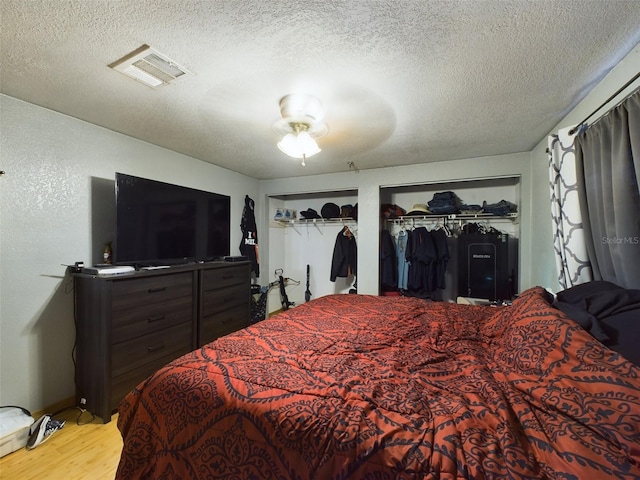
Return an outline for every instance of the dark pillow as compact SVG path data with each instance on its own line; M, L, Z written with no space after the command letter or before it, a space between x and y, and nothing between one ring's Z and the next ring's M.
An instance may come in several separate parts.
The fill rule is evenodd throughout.
M586 297L606 291L619 290L624 290L623 288L607 281L593 281L574 286L560 292L556 295L558 301L573 304L580 304Z
M640 367L640 309L636 309L616 314L601 320L601 324L610 338L610 340L603 343L636 365Z
M623 312L634 310L638 311L638 317L640 317L640 290L624 289L618 290L610 290L591 295L585 299L584 304L588 312L601 319Z
M570 318L575 321L594 337L605 344L610 339L598 319L593 315L579 306L569 303L557 301L553 303L554 307L560 310Z
M600 340L607 346L640 367L640 290L625 289L609 282L603 281L595 281L575 286L558 293L554 305L580 324L596 338ZM608 338L603 341L602 334Z

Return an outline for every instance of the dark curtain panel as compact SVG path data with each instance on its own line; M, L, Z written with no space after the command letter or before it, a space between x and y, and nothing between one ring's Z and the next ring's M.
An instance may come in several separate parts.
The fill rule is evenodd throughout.
M589 256L592 265L594 279L610 281L626 288L640 289L640 195L638 186L640 182L640 91L637 91L605 116L576 137L576 166L579 188L580 207L582 212Z

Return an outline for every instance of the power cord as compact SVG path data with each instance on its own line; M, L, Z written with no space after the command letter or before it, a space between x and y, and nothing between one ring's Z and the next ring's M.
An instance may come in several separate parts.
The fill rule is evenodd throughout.
M71 407L66 407L59 410L52 414L51 413L51 417L55 417L67 411L72 410L77 410L80 412L76 420L76 425L81 426L86 425L92 423L95 419L95 415L82 408L78 406L69 406ZM80 420L85 413L89 413L91 417L88 421L80 422Z

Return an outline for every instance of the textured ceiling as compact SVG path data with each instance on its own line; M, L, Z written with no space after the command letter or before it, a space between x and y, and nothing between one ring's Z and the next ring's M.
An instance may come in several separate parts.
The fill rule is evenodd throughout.
M261 179L347 171L349 161L360 169L530 151L600 79L640 41L640 2L635 0L331 1L266 0L207 1L185 0L1 0L0 86L2 93ZM307 167L278 151L272 124L280 118L278 99L293 92L311 93L322 100L330 133L317 141L323 152L307 160ZM143 44L150 45L193 73L166 87L151 90L106 66Z

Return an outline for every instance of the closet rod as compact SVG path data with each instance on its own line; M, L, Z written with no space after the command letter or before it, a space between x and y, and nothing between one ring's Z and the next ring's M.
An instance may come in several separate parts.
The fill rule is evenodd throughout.
M632 83L637 79L640 78L640 72L639 72L624 85L621 87L604 102L592 112L584 119L572 129L569 132L570 135L573 135L579 128L582 125L595 114L600 110L613 99L618 95Z

